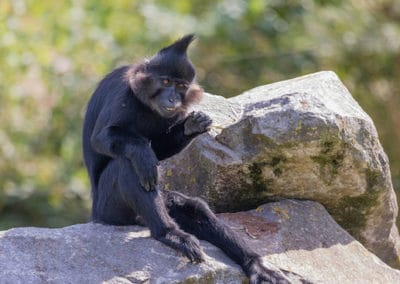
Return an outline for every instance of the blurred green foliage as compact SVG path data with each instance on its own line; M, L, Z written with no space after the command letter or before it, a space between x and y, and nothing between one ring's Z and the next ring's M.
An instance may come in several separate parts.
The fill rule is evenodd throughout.
M255 86L327 69L336 71L353 95L375 122L385 149L389 156L395 188L400 191L400 25L400 2L395 0L360 1L324 0L285 1L281 0L245 0L145 1L119 0L114 1L76 0L63 1L1 0L0 5L0 132L0 229L29 225L57 227L88 220L90 204L90 190L81 155L81 125L86 103L97 83L105 74L116 66L129 63L152 54L160 48L187 33L195 32L199 38L190 52L192 60L198 66L198 80L208 92L231 97Z

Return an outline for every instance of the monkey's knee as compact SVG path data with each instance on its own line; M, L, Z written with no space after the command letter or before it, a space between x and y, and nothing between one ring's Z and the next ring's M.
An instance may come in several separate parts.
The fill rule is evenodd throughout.
M192 209L194 214L195 214L198 216L207 216L214 215L214 214L207 203L202 199L197 197L195 198L189 198L187 201L187 206L191 208Z
M168 192L166 199L166 204L171 215L175 218L181 222L183 222L182 220L190 219L191 220L208 220L215 217L214 213L212 211L206 202L200 198L189 197L180 193L176 192Z

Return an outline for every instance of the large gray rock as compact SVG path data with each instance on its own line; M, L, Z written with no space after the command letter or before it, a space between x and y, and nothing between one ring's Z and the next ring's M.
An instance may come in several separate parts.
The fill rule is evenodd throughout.
M148 230L139 226L124 227L106 226L89 223L57 229L33 228L18 228L0 232L0 283L16 284L21 283L190 283L243 283L245 279L240 268L236 265L219 250L206 242L201 242L206 254L206 262L199 264L192 264L171 249L149 237ZM334 221L320 204L309 201L284 200L280 202L263 205L255 210L248 212L220 214L221 218L248 241L251 246L264 256L264 259L289 272L288 277L295 283L300 283L299 275L315 283L400 283L400 272L386 265L355 240Z
M399 235L395 223L398 209L395 195L392 187L388 159L381 146L372 120L360 107L333 72L321 72L315 74L256 88L230 99L208 94L197 109L205 112L213 118L214 122L212 131L199 137L186 150L162 163L162 188L166 190L176 190L204 198L217 212L239 211L255 207L269 200L277 200L283 198L294 198L314 200L323 204L339 224L384 261L396 267L400 267L399 256L400 248Z

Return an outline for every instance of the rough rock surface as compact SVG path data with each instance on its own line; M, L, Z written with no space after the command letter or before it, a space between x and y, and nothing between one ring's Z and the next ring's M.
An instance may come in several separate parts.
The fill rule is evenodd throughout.
M289 198L316 200L325 206L338 223L385 262L396 267L400 267L399 256L400 248L399 235L395 223L398 209L395 195L392 187L388 159L381 146L372 120L360 107L333 72L321 72L315 74L256 88L230 99L208 94L198 109L204 111L214 119L212 132L199 136L186 150L162 163L163 180L161 185L164 190L176 190L204 198L217 212L241 211L253 208L268 201Z
M219 250L206 242L201 242L207 256L203 264L191 264L173 250L150 238L148 230L139 226L119 227L88 223L57 229L33 228L18 228L0 232L0 283L135 283L244 283L245 279L240 268L236 265ZM267 204L249 212L225 213L220 215L234 230L243 235L258 252L265 256L264 260L273 263L282 269L289 271L288 276L294 283L299 283L299 274L314 283L400 283L400 271L390 268L355 240L335 222L321 205L315 202L307 201L284 200L280 202Z

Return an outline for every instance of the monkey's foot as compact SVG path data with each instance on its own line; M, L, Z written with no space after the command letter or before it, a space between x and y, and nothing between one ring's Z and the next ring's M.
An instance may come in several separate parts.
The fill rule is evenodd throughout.
M177 229L173 229L173 230L169 232L164 236L156 239L173 248L185 256L192 262L198 263L204 261L204 254L201 248L199 241L193 236L182 231Z
M245 271L249 278L251 284L271 283L276 284L287 284L291 282L280 269L276 267L271 264L266 264L268 265L262 264L261 258L256 258L250 262L245 269Z

